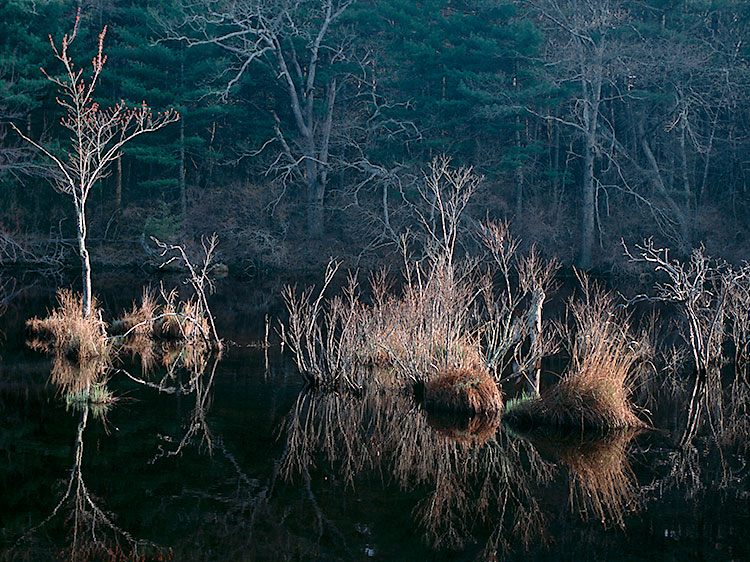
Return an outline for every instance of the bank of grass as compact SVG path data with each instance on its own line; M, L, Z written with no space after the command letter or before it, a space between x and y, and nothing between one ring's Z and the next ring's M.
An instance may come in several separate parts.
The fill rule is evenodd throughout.
M644 347L630 334L627 318L616 308L612 295L591 284L587 277L581 275L582 296L567 305L574 324L564 333L569 334L570 364L560 381L541 393L539 397L524 397L508 404L504 418L507 423L521 427L544 425L562 429L596 429L639 428L647 425L637 417L630 399L636 379L636 368L639 361L644 358Z

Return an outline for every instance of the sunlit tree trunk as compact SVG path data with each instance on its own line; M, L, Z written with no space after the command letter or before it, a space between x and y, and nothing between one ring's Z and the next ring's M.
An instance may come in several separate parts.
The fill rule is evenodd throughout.
M81 204L76 204L77 226L77 234L78 250L82 267L82 279L83 289L82 304L84 316L88 317L91 313L92 294L91 281L91 270L89 254L86 244L86 230L85 205Z

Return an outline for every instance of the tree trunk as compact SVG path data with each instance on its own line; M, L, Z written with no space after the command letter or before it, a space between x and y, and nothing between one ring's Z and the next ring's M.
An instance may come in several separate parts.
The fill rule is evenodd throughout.
M676 201L667 190L663 180L660 168L651 148L642 122L637 125L640 138L641 148L647 159L651 170L650 180L656 189L665 199L669 207L673 213L678 224L680 240L678 242L680 252L686 254L690 251L691 245L691 230L689 220L689 201L683 208L678 201Z
M180 198L181 206L181 211L183 218L183 225L187 214L186 172L185 132L185 124L184 113L180 120L179 155L180 160L179 181ZM184 61L181 61L180 66L180 83L182 89L184 85ZM184 48L181 45L181 52Z
M79 252L82 268L82 278L83 288L82 303L83 313L85 317L89 317L91 313L92 294L91 283L91 269L89 255L86 245L86 237L85 208L77 206L76 210L77 216L77 235Z
M324 229L323 188L316 176L307 178L307 224L308 234L311 239L318 239L322 237Z
M542 358L542 310L546 295L543 290L538 289L533 292L529 318L530 351L534 360L532 367L533 371L527 382L527 390L531 393L540 395L541 366Z
M520 125L520 117L516 116L516 140L517 159L515 171L514 173L516 186L516 214L517 220L521 220L523 209L523 200L524 182L523 165L521 162L521 153L522 149Z
M117 158L116 177L115 200L115 209L118 210L121 208L122 200L122 154Z
M592 268L592 251L594 239L594 155L593 139L587 135L584 157L583 196L581 251L579 258L579 267L584 270Z
M186 181L185 156L185 142L184 119L183 117L180 121L180 149L179 147L180 155L180 160L179 183L181 207L181 211L184 221L187 214L187 204Z

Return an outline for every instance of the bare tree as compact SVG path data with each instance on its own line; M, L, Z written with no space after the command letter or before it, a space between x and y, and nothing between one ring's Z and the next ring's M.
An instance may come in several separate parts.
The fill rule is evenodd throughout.
M595 162L599 150L601 135L600 130L606 123L602 113L606 84L611 78L610 67L617 50L612 31L627 19L622 0L529 0L530 5L538 15L548 32L547 50L552 82L560 86L572 84L577 90L570 102L569 116L541 115L535 111L531 111L546 120L553 121L572 128L582 138L583 146L582 216L579 266L585 269L592 267L596 206L596 193L598 186L595 170Z
M330 173L330 150L334 111L342 83L347 78L335 72L320 72L344 57L344 48L331 42L332 26L354 1L347 0L183 0L186 17L177 25L164 22L169 38L183 40L190 46L211 44L227 52L237 63L228 70L231 75L220 95L225 99L250 66L257 63L267 67L286 94L293 118L293 131L287 130L279 117L273 112L275 137L263 146L276 142L281 149L269 168L280 175L284 181L291 180L305 184L306 191L307 225L309 236L316 237L322 236L324 225L323 204Z
M80 22L80 13L71 34L64 36L59 48L50 35L50 42L55 56L64 66L63 76L52 76L43 71L46 77L57 86L59 95L56 100L64 113L60 124L70 131L70 146L63 154L55 154L52 150L33 140L13 125L16 132L45 156L49 161L49 170L53 178L55 190L72 197L76 213L78 252L81 260L83 277L83 298L82 303L85 317L91 313L91 271L89 254L86 244L87 233L86 206L90 192L96 182L106 176L110 164L119 158L123 146L134 138L144 133L155 131L179 119L179 115L172 109L154 114L144 101L140 107L129 108L122 102L108 108L101 108L93 99L95 89L107 59L103 52L103 43L106 33L106 26L99 35L97 53L93 59L91 74L85 79L83 75L83 68L75 68L68 51L77 34Z
M684 337L691 350L695 367L695 379L690 401L685 431L680 442L682 447L688 446L701 424L701 413L705 407L714 426L714 432L719 434L723 423L722 412L721 364L722 347L727 329L727 308L731 285L735 284L736 274L724 262L717 262L706 255L703 247L695 249L687 263L669 257L669 249L656 247L652 239L647 239L642 246L637 245L635 256L626 247L626 254L632 261L650 263L656 271L665 273L669 282L657 284L658 296L654 299L678 304L687 322L687 333Z
M164 243L153 237L152 239L160 251L159 256L162 260L161 268L165 267L171 263L177 261L188 271L189 277L185 280L185 284L189 284L193 290L198 303L197 316L205 319L210 328L210 334L209 343L218 351L223 351L223 344L216 329L213 315L208 304L208 294L213 293L214 287L210 274L214 267L215 254L218 243L218 238L215 233L209 239L201 238L201 246L203 255L201 263L195 263L190 260L183 246L176 244Z
M423 204L422 207L415 205L414 211L426 235L425 252L436 262L443 257L452 273L454 265L454 255L459 237L462 215L483 178L473 172L472 168L463 167L455 170L450 167L450 159L444 156L432 160L424 177L424 181L416 187Z

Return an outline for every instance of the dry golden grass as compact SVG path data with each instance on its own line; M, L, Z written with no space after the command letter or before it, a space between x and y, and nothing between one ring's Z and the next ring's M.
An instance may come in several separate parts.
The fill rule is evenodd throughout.
M148 354L146 347L156 340L171 342L195 342L209 339L209 322L202 308L195 298L184 301L179 301L176 290L166 294L162 293L162 298L158 299L150 289L145 288L140 304L134 304L132 310L111 325L110 332L119 337L119 343L125 348Z
M363 327L365 345L359 350L358 361L380 367L392 367L406 381L424 380L430 373L451 369L481 370L484 365L475 327L471 325L470 315L474 295L467 271L459 275L446 262L439 260L425 269L415 264L407 273L402 295L388 295L381 275L372 281L372 289L376 297L373 305L362 310L360 323Z
M135 339L140 338L149 338L153 337L153 324L150 320L156 317L159 313L160 308L153 292L148 288L144 288L140 304L134 304L132 310L124 315L120 320L114 321L110 327L110 333L117 335L122 335L129 332L131 337Z
M82 297L66 289L60 289L57 294L58 305L45 319L33 318L27 321L27 326L32 335L28 343L31 348L39 351L50 352L74 361L81 361L97 358L106 358L110 350L110 344L106 337L105 325L101 320L101 312L95 298L92 302L92 313L87 317L83 316Z
M502 397L493 379L484 371L480 370L463 368L444 371L426 382L424 388L424 398L426 407L441 410L459 412L498 412L502 410Z
M563 428L580 427L588 429L605 428L640 427L645 425L634 413L630 398L635 376L635 366L643 358L642 347L629 333L627 319L617 310L611 295L591 285L587 278L581 277L583 289L583 298L570 303L569 308L574 321L570 344L571 362L564 376L558 383L542 393L539 399L519 401L516 407L507 412L506 420L510 423L525 425L544 424Z

